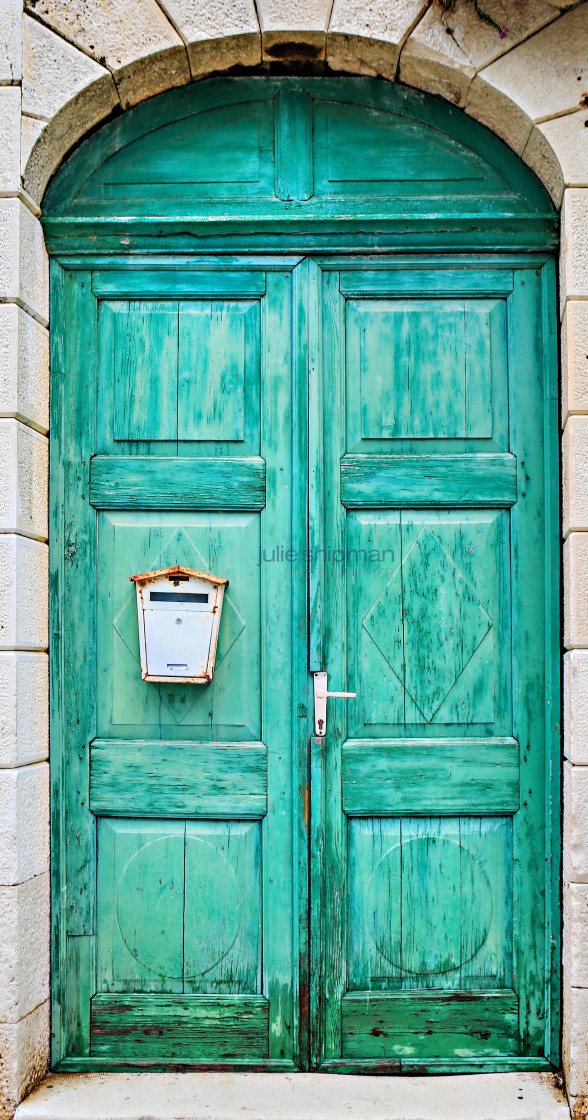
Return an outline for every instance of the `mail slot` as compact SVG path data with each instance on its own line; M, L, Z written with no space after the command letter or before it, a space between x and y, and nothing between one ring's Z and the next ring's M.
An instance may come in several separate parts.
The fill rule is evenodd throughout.
M142 679L151 682L174 682L205 684L213 679L224 592L229 580L180 566L129 577L136 587Z

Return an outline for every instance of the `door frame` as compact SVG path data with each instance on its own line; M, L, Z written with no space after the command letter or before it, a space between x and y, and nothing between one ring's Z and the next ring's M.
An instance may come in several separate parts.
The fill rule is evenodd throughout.
M92 268L134 270L160 264L167 269L185 269L187 259L205 261L207 267L226 262L226 254L177 254L172 251L163 256L125 257L81 254L51 261L53 364L51 469L51 681L53 902L52 955L54 1035L52 1067L64 1072L146 1068L145 1064L64 1056L61 1030L64 988L76 980L63 966L63 920L58 903L64 880L63 727L61 722L63 645L61 630L62 558L65 549L76 565L75 542L65 538L63 519L62 401L63 379L60 374L66 360L63 332L54 326L62 320L62 290L68 273ZM559 450L554 263L552 254L468 254L468 261L493 270L511 266L543 270L543 320L551 345L544 348L544 375L545 383L544 424L551 468L546 494L549 549L553 560L546 612L551 621L546 661L552 685L546 745L551 782L545 792L551 822L552 852L546 883L551 900L551 994L549 1059L533 1058L476 1062L474 1066L488 1072L559 1069L560 1037L559 1019L560 997L559 940L560 920L559 869L560 835L559 687L560 678L559 475ZM381 254L317 252L314 236L307 255L300 258L299 238L291 254L284 250L281 258L236 253L230 258L250 269L288 263L293 271L293 339L296 343L294 365L298 408L293 430L293 446L303 467L305 485L320 486L321 456L310 462L307 481L309 436L321 423L321 400L312 372L320 367L317 267L366 267L397 267L464 267L464 254L428 253L424 256L407 253L383 258ZM294 868L298 914L294 924L297 961L293 987L298 990L299 1017L295 1027L298 1064L267 1061L246 1066L250 1070L308 1069L310 1064L310 1023L318 1017L316 973L310 958L309 935L321 918L316 891L310 897L309 836L314 865L321 860L321 838L311 806L324 796L315 769L311 777L312 694L309 662L298 653L296 664L297 687L308 691L298 702L306 709L293 712L297 747L293 763L293 787L296 791L297 827L294 842ZM306 529L306 489L299 485L293 518L301 555L309 547L309 557L321 531L320 525ZM307 586L299 579L296 600L297 627L307 628ZM332 1061L321 1067L326 1072L366 1072L362 1062ZM315 659L322 657L316 624L310 627ZM178 1069L178 1063L162 1062L147 1065L152 1070ZM446 1063L443 1072L457 1072L465 1067ZM181 1064L183 1069L212 1068L203 1064ZM324 578L311 568L311 579ZM218 1068L245 1068L236 1063ZM301 643L294 641L294 649L300 651Z

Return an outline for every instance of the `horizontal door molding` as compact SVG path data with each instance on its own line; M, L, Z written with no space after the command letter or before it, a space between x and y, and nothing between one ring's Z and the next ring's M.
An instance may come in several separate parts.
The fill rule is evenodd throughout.
M95 271L92 280L92 292L100 298L175 298L179 296L201 297L205 299L231 297L260 297L266 294L265 272L230 271L213 273L200 269L187 270L182 269L175 271L168 270L108 271Z
M343 1048L344 1056L361 1059L371 1056L398 1057L403 1060L417 1055L421 1058L436 1055L445 1049L449 1054L458 1050L461 1057L493 1056L497 1050L506 1055L518 1053L518 997L513 990L503 990L478 992L470 990L445 992L431 991L389 993L357 992L346 994L342 1001Z
M517 499L517 462L513 454L482 454L412 455L373 455L359 454L343 456L341 463L341 502L347 508L403 508L447 506L482 507L502 507L514 505Z
M213 998L201 995L140 994L135 995L96 995L91 1002L91 1055L127 1059L176 1060L192 1055L197 1048L200 1060L213 1062L268 1057L269 1001L261 995L217 995Z
M265 461L259 457L189 457L95 456L90 463L90 502L96 509L185 509L262 510L265 505L265 486L266 468Z
M152 817L211 817L223 819L264 817L267 806L267 749L263 743L206 743L171 741L97 740L91 744L90 808L93 813L103 816Z
M394 297L409 295L415 297L422 295L447 296L458 298L462 296L483 296L506 297L513 291L513 270L461 268L457 269L415 269L402 272L396 270L384 271L372 270L370 264L370 270L362 272L354 270L340 272L340 291L345 297L361 296Z
M342 781L343 811L349 816L387 816L426 813L432 804L436 815L515 813L520 806L519 747L515 739L507 738L480 739L473 738L433 740L434 739L407 739L363 741L348 740L342 747Z

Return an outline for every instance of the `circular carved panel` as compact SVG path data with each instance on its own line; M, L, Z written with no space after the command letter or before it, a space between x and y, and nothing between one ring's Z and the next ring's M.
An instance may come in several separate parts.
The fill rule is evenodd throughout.
M228 954L237 936L241 919L241 903L238 883L234 872L224 855L211 844L197 837L177 834L150 841L131 857L121 877L117 897L116 915L121 936L129 952L140 965L163 979L178 980L195 979L214 968Z
M470 850L450 838L423 836L410 839L390 849L377 864L368 884L367 895L368 926L377 949L391 964L402 972L418 976L437 975L460 968L475 957L485 942L492 922L493 905L491 885L484 868Z

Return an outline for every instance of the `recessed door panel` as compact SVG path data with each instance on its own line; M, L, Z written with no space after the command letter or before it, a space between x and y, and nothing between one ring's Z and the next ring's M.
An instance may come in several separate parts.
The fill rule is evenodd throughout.
M261 993L261 833L259 821L151 821L102 818L98 836L97 931L97 966L98 992L218 993Z
M103 737L178 738L256 740L261 738L261 577L260 564L261 514L234 512L191 513L115 511L98 515L98 560L101 577L109 592L100 600L98 612L98 665L101 687L98 697L98 734ZM230 569L233 574L223 602L214 679L209 687L169 683L154 684L146 690L142 681L135 590L129 575L174 565L180 555L184 564L196 570L221 574Z
M349 643L347 680L359 697L348 706L349 731L352 736L406 733L422 734L423 724L444 735L482 733L511 734L509 528L507 515L497 510L442 511L438 510L349 512L347 520L347 555L350 567L347 609Z

